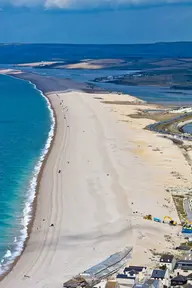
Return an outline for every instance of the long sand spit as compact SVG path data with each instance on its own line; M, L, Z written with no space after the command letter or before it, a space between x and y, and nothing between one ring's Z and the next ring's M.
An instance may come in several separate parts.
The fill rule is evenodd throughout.
M38 88L44 91L51 102L57 119L57 127L54 142L42 172L37 195L37 202L32 229L24 251L12 270L0 283L0 287L7 288L17 287L56 288L62 287L62 283L78 273L83 271L103 260L112 254L128 246L133 246L132 264L151 264L152 256L150 249L155 249L159 252L167 251L179 241L177 228L166 225L143 220L142 216L147 212L157 217L162 217L168 214L178 221L178 217L171 196L165 189L169 186L175 186L186 187L191 185L191 170L178 148L172 142L142 128L152 120L132 119L128 116L138 109L141 105L127 105L127 102L136 101L134 97L127 95L85 93L81 91L67 91L66 89L77 89L77 86L73 86L64 80L35 75L21 74L20 77L30 80L36 84ZM183 176L179 179L174 179L172 171L176 171ZM125 101L125 105L116 104L116 100ZM103 103L103 100L110 102L110 104ZM170 237L168 242L166 235Z

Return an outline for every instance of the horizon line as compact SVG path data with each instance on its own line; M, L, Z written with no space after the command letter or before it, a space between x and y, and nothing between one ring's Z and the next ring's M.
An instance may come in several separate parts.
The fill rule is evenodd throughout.
M125 46L144 45L148 45L167 44L179 44L184 43L182 44L188 43L192 43L192 40L184 41L162 41L152 42L134 43L93 43L75 43L49 42L0 42L0 46L7 45L74 45L81 46L85 45L96 46Z

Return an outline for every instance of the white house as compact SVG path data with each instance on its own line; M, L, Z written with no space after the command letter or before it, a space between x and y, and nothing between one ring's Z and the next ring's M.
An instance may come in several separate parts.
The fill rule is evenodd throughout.
M170 276L169 271L168 269L164 270L158 269L154 269L152 272L151 279L157 280L161 280L163 284L164 285L168 287L170 287Z
M135 283L136 275L130 276L129 276L125 274L118 274L116 277L117 285L118 287L123 288L129 287L133 287L133 286Z
M176 260L174 256L172 255L168 255L168 254L166 255L162 255L160 259L160 265L163 266L164 266L164 264L171 273L174 269L176 264Z
M143 279L145 271L146 271L146 267L140 266L128 266L130 267L126 267L123 272L125 273L123 274L118 274L116 278L117 283L120 288L132 287L136 282L137 281L141 281L139 280Z

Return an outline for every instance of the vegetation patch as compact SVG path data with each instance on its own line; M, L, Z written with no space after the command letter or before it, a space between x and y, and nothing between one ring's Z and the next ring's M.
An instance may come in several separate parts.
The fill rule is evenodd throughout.
M188 241L181 243L182 246L187 246L191 248L192 248L192 242Z
M178 116L181 116L181 114L174 114L174 115L170 113L152 113L144 112L140 112L137 114L131 114L128 116L134 119L148 119L153 120L157 122L168 120L170 120Z
M173 195L172 198L173 196L173 200L177 210L178 215L180 219L180 221L185 221L187 216L187 215L184 208L184 196L180 195Z
M142 102L140 103L139 101L135 100L135 102L131 101L124 101L118 100L120 101L116 100L117 101L102 101L102 103L107 104L122 105L133 105L138 104L136 105L143 104Z

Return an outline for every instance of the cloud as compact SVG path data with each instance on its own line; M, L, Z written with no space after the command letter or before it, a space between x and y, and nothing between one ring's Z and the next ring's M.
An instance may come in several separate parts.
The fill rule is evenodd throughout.
M0 0L0 6L8 5L17 6L33 7L37 6L41 6L48 9L50 8L71 9L86 9L84 8L90 9L103 7L116 8L122 6L135 6L154 5L158 5L178 3L191 3L192 5L192 0Z
M44 2L44 6L48 8L52 7L65 8L63 9L76 8L89 8L108 7L112 7L110 8L121 6L127 6L131 5L132 6L155 5L168 4L190 2L192 3L192 0L184 1L186 0L47 0Z

